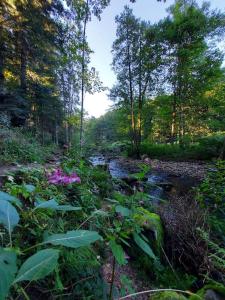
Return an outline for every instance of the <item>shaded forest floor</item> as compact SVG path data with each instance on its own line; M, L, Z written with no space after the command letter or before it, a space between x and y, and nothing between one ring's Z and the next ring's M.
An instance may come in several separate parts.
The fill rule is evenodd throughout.
M158 172L162 172L170 175L170 180L176 187L176 180L179 186L182 181L182 177L187 184L188 188L193 185L194 186L203 180L207 172L208 167L208 163L195 161L196 162L188 162L164 161L146 158L142 160L136 160L119 157L118 160L131 174L138 171L141 162L149 166L151 171ZM126 277L129 281L128 287L136 292L152 289L151 282L140 276L141 271L133 265L132 261L127 260L130 262L124 266L116 265L114 284L118 290L122 289L124 285L121 278ZM60 165L60 162L62 158L62 153L58 153L51 156L53 157L43 164L36 163L12 165L8 165L0 166L0 186L5 175L6 175L10 172L14 172L23 168L27 169L40 168L44 168L48 169L55 168ZM103 277L108 284L111 283L113 259L111 254L109 253L105 263L102 268ZM168 193L168 197L172 200L180 198L179 191L175 189L175 192ZM150 299L148 294L140 295L134 299L142 300L146 300ZM173 216L173 211L169 211L169 217ZM131 291L127 290L125 294L131 293ZM181 199L184 199L185 197L181 195ZM187 182L187 177L190 180Z

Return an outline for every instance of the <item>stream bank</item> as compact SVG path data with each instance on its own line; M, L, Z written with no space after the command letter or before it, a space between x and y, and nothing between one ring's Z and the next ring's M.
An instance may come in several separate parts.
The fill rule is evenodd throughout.
M142 170L143 165L149 168L143 179L148 186L149 184L149 191L150 196L159 198L163 196L168 198L168 194L186 195L191 189L195 187L204 179L208 169L207 163L199 162L186 162L164 161L157 160L155 159L151 160L147 158L140 160L129 159L121 157L112 158L101 155L98 155L90 157L90 161L93 166L98 166L108 170L113 179L119 179L131 185L135 186L136 182L135 178L136 174Z
M174 229L179 235L183 233L180 229L180 224L184 223L184 227L188 225L188 220L196 219L196 223L203 221L198 216L198 208L194 206L192 189L197 186L205 177L208 167L206 163L198 162L183 162L165 161L144 159L142 160L136 160L119 157L114 158L106 157L102 155L97 155L90 158L92 165L108 171L113 179L124 182L130 186L133 191L143 191L149 195L149 200L154 207L154 210L161 216L165 229L165 235L170 234L165 240L165 250L171 251L169 244L171 245L170 236L174 234ZM121 275L125 275L130 279L130 283L136 292L154 288L150 279L146 280L131 259L127 265L123 266L116 266L115 275L115 285L120 291L123 286L121 279ZM110 284L112 271L112 262L113 258L110 254L106 262L103 267L103 275L106 281ZM136 179L135 175L143 169L143 165L148 166L149 170L141 180ZM139 295L137 300L150 300L149 295ZM122 184L120 192L129 194ZM193 210L188 209L193 206Z

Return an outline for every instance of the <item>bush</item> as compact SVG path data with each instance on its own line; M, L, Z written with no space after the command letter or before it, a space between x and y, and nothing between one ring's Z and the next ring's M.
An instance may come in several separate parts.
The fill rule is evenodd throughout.
M192 199L193 195L189 195L185 197L171 197L171 200L166 204L160 207L159 211L165 230L165 250L170 260L174 267L181 268L190 274L197 276L200 274L207 273L208 269L208 250L205 242L199 234L198 229L200 228L206 231L208 229L206 223L206 213L199 207L197 202Z
M0 130L0 163L8 163L17 162L19 163L42 162L49 157L53 149L53 146L44 146L40 145L32 135L27 132L24 133L20 128L14 129L10 129L1 127Z
M160 158L171 159L182 160L187 159L206 160L210 160L214 158L218 158L220 154L223 144L224 136L212 136L210 137L205 137L188 146L182 148L177 144L152 144L146 141L143 142L141 146L141 154L147 154L151 158Z
M223 237L224 233L224 229L225 223L224 219L225 211L225 161L218 161L214 166L208 173L207 177L200 186L197 191L197 199L200 204L202 208L209 210L209 220L211 227L214 232L214 234Z

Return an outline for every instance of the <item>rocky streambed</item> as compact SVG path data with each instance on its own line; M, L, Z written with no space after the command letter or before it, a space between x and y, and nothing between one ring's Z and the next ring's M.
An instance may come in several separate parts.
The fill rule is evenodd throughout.
M170 194L176 194L180 196L185 195L194 187L196 187L204 178L208 168L206 163L198 162L185 162L163 161L146 159L140 160L136 160L119 157L117 158L112 158L101 155L96 155L89 158L93 166L100 166L108 170L112 177L112 178L121 180L133 188L138 190L143 191L142 181L145 183L145 190L149 195L152 202L157 202L161 199L167 199ZM138 179L137 174L143 169L143 165L149 167L149 169L142 179Z

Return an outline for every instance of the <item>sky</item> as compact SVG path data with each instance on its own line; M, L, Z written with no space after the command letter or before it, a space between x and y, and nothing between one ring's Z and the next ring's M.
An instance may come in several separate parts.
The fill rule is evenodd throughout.
M135 16L154 23L167 16L166 9L176 1L174 0L167 0L166 3L153 0L137 0L137 2L133 4L128 0L111 0L110 4L104 11L101 16L101 21L99 21L95 18L88 24L87 33L87 37L90 47L94 52L91 56L91 67L95 67L99 74L104 86L111 88L115 82L116 78L111 66L112 61L111 48L116 36L116 31L115 16L121 13L125 5L129 5L133 10ZM99 117L105 113L112 103L107 96L107 91L99 93L95 93L94 95L85 94L85 110L88 112L89 116ZM225 0L210 0L211 6L213 9L217 8L225 12ZM204 0L197 0L200 5Z

